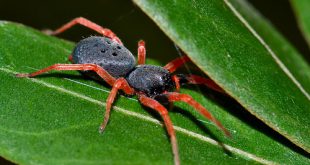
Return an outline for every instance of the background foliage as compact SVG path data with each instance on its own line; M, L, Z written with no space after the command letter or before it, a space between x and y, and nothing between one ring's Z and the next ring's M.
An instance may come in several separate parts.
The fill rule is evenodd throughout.
M10 2L7 3L1 12L2 19L5 19L20 22L34 27L38 29L47 28L54 28L75 17L81 15L99 23L99 24L110 28L117 32L120 37L125 42L127 47L132 51L136 51L136 41L142 38L147 41L148 57L153 58L163 64L177 56L175 49L172 42L135 6L130 2L122 2L122 6L118 1L96 1L86 4L78 2L67 4L62 3L61 5L52 1L46 1L47 4L41 6L39 2L32 1L35 4L39 6L34 9L29 3L26 4L32 7L24 7L27 5L14 6L17 12L12 16L11 14L5 11L10 11ZM298 30L293 18L292 12L276 12L279 8L286 11L289 9L287 2L281 1L280 5L261 5L265 3L260 3L253 1L253 3L260 8L264 9L265 13L270 12L272 22L279 27L282 32L289 38L294 45L298 47L306 59L309 59L309 49L305 48L305 42L300 35L295 34L301 34ZM87 36L92 33L79 27L61 36L75 41L79 40L83 36ZM276 139L286 146L307 157L307 154L297 149L279 135L273 135L273 139ZM252 126L256 131L265 133L271 130L264 126L264 129L258 129L263 125L257 121L258 125ZM287 14L284 18L292 18L290 19L278 19L283 13ZM166 138L162 138L160 142L169 145ZM241 113L246 110L239 107ZM169 155L170 151L168 147L166 153ZM109 6L103 10L101 6ZM160 56L158 54L170 54L168 55ZM51 10L47 10L44 6L47 6ZM72 47L68 44L68 51ZM277 20L285 20L285 22L281 22ZM40 61L40 65L44 66L44 64ZM97 127L90 124L90 127ZM123 130L124 128L114 128ZM272 8L268 7L270 6L275 6ZM141 22L143 22L143 26L141 26ZM121 120L121 116L117 119ZM131 124L139 124L134 122ZM147 129L151 129L152 125L150 128L144 128ZM98 112L97 117L100 116ZM249 117L247 113L245 116ZM35 106L41 106L40 104ZM287 22L292 21L292 23ZM131 156L129 155L127 159Z

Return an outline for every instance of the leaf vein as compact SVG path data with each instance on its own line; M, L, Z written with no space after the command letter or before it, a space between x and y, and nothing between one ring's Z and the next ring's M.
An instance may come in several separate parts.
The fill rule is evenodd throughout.
M234 14L245 26L259 41L266 49L270 54L275 61L283 71L293 82L306 97L309 101L310 99L310 95L303 87L289 70L284 64L273 51L257 32L251 26L236 9L229 1L230 0L223 0L225 3L231 10Z
M226 149L243 157L248 158L263 164L278 164L278 163L268 160L259 157L255 155L242 150L231 146L226 144L221 144L221 145L216 141L208 137L202 135L183 128L174 125L174 129L179 132L190 137L192 137L208 143L219 147L223 146ZM45 82L37 79L31 78L26 78L30 80L32 80L31 81L50 88L73 96L81 99L86 100L99 105L104 106L107 104L105 103L100 101L84 95L79 93L74 92ZM113 105L113 109L118 112L131 116L162 126L161 122L151 117L135 112L130 111ZM0 68L0 70L7 73L16 74L17 72L10 70L6 68Z

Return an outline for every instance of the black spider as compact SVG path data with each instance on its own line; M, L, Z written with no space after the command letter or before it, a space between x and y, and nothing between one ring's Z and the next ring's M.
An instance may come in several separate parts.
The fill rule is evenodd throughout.
M143 105L151 108L157 111L162 117L171 141L175 164L180 164L176 138L174 129L166 108L161 103L178 101L182 101L192 106L202 115L217 125L226 135L230 135L228 131L200 104L194 100L190 95L178 93L180 86L187 83L194 84L201 84L206 85L212 89L221 92L225 92L211 80L195 75L172 75L173 72L190 59L186 55L172 61L163 67L145 64L145 45L144 41L139 41L138 46L138 66L134 57L130 51L125 47L117 36L110 30L102 27L84 18L80 17L71 21L55 31L50 33L54 35L58 34L77 24L81 24L102 34L105 37L91 37L81 40L76 46L71 57L71 54L68 59L74 64L56 64L30 74L17 74L16 77L33 77L51 70L78 70L86 74L94 75L98 76L112 86L112 90L107 99L106 109L103 122L100 127L100 132L104 131L109 119L111 106L119 89L128 95L138 95L139 100Z

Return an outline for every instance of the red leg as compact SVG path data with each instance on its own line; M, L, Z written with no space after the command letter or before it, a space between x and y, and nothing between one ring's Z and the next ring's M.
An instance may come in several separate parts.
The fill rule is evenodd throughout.
M111 92L108 97L106 103L106 109L103 122L102 123L99 129L99 131L101 134L104 130L109 120L111 107L113 103L117 93L119 89L122 89L126 94L130 95L134 94L134 89L130 87L125 78L120 78L116 80L112 88Z
M53 65L43 69L36 72L30 73L20 74L16 74L17 77L34 77L36 76L52 70L73 70L90 71L94 71L110 85L113 86L114 82L115 82L115 78L113 77L106 71L101 67L97 65L93 64L55 64Z
M73 58L71 54L68 58L68 59L71 63L75 63L73 61Z
M174 75L173 74L172 79L175 83L176 88L176 92L179 92L180 90L180 78L178 76Z
M171 141L172 149L174 156L174 161L175 165L179 165L180 163L178 149L177 142L173 125L169 116L168 113L167 109L165 107L155 100L151 98L147 97L143 95L139 95L139 99L142 104L157 111L161 116L163 120L165 125Z
M138 63L139 65L144 64L145 64L146 53L145 44L145 43L142 39L140 42L139 40L138 47Z
M173 79L175 82L177 91L179 91L180 85L187 84L196 84L201 85L199 84L205 85L211 89L221 93L225 94L225 91L220 87L213 81L210 79L195 75L186 75L180 74L178 75L173 75Z
M78 24L82 25L95 31L107 37L108 37L117 42L120 44L122 44L122 42L120 40L110 29L104 28L95 23L92 22L82 17L79 17L72 20L66 24L52 32L51 33L52 35L56 35L61 33L75 25Z
M196 109L199 113L211 121L216 124L216 126L222 130L225 134L227 136L231 136L229 131L225 128L223 126L218 120L213 117L211 113L200 104L193 99L190 95L177 93L175 92L167 92L169 93L165 93L169 101L169 102L182 101L190 105Z
M189 61L190 61L189 57L185 55L181 57L180 57L176 59L175 59L164 66L165 70L166 69L171 73L172 73L180 67L185 63Z

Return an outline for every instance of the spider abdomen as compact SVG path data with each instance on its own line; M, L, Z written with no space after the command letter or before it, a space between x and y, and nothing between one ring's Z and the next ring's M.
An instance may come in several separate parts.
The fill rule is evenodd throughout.
M148 96L153 98L160 94L161 94L166 91L171 91L174 87L175 86L173 81L171 75L168 70L167 70L162 67L150 65L137 65L126 77L126 79L131 87L135 89L136 91L141 92L147 95Z
M131 52L127 48L120 44L106 37L93 36L82 40L78 43L73 51L72 58L73 56L73 62L77 64L84 64L88 63L92 64L96 64L100 66L106 70L109 74L116 78L122 77L126 75L130 71L133 69L136 63L135 59Z

